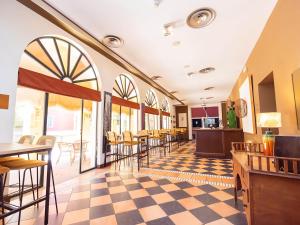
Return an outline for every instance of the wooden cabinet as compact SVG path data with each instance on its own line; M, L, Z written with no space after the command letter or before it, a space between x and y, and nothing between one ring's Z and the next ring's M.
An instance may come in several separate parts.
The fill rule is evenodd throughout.
M221 158L231 158L230 149L231 151L231 143L234 142L240 142L244 140L244 136L243 131L242 129L198 129L194 128L193 131L196 137L196 154L204 157Z
M233 172L236 190L241 191L242 197L242 202L248 223L248 225L261 225L265 224L280 225L300 225L300 173L293 173L283 168L282 170L276 168L276 163L279 158L271 157L266 157L256 151L255 153L247 151L250 150L246 148L240 151L232 151L233 161ZM280 160L285 160L290 161L295 164L295 161L300 164L300 160L285 158L287 159L280 158Z

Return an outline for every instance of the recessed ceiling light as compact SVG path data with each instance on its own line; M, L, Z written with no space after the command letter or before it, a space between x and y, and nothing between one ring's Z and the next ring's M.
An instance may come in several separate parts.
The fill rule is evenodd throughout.
M199 69L199 73L208 73L213 71L216 69L213 67L206 67L208 68L204 68L200 70Z
M207 91L215 88L213 87L208 87L203 90Z
M104 37L102 41L104 45L108 46L106 47L114 48L118 48L122 46L123 46L124 42L120 37L113 35L108 35Z
M159 7L160 3L161 5L162 0L154 0L154 5L157 7Z
M152 76L151 79L153 80L157 80L163 77L161 76Z
M176 41L172 43L173 47L174 45L175 47L180 45L182 43L180 41Z
M190 72L186 74L189 76L191 76L197 74L197 72Z
M173 30L173 25L171 24L165 24L164 27L164 31L163 29L164 36L168 36L172 34Z
M214 20L216 16L216 12L213 9L209 8L202 8L193 12L189 15L187 19L187 23L190 27L195 28L200 28L204 27L208 25Z

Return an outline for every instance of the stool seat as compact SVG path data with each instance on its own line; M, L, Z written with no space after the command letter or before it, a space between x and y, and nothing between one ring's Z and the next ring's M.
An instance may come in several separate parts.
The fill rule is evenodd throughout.
M6 167L0 166L0 175L2 175L7 173L11 170L10 169Z
M0 163L1 165L7 167L12 170L29 169L37 167L39 167L47 165L47 162L39 160L16 160L18 161L14 161L4 162Z
M25 160L24 159L17 157L1 157L0 159L0 163L1 165L4 161L5 163L8 162L21 160Z
M123 143L123 141L111 141L107 144L112 145L124 144Z

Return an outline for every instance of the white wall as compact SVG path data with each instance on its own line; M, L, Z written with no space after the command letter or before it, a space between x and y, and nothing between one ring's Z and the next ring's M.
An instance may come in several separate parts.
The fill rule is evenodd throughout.
M21 56L25 48L29 42L38 37L46 35L57 35L65 37L72 40L81 46L87 53L90 57L99 73L98 81L102 84L100 84L102 95L104 91L112 92L112 88L116 77L121 73L130 75L127 71L122 68L83 43L54 25L45 19L16 1L8 0L0 0L0 27L1 31L0 52L0 66L1 70L0 75L0 93L10 95L9 110L0 110L0 143L11 142L13 135L13 128L18 70ZM140 102L144 102L146 91L151 87L141 80L131 75L139 91L140 98ZM100 149L102 145L102 118L103 104L99 102L99 124L98 128L99 144ZM155 91L158 97L159 105L162 101L165 95L155 90ZM173 105L174 103L171 99L167 98L170 104ZM139 126L141 126L141 122L139 122ZM174 114L172 109L172 114Z

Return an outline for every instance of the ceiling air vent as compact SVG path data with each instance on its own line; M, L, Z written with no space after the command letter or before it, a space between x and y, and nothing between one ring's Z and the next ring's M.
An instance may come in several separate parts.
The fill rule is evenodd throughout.
M213 67L206 67L208 68L204 68L200 70L199 69L199 73L208 73L213 71L216 69Z
M202 8L193 12L189 15L187 19L187 23L190 27L195 28L200 28L204 27L208 25L214 20L216 16L216 12L213 9L209 8Z
M121 38L114 35L108 35L104 37L102 41L104 45L108 46L106 47L114 48L118 48L122 46L123 46L124 43L122 39Z

